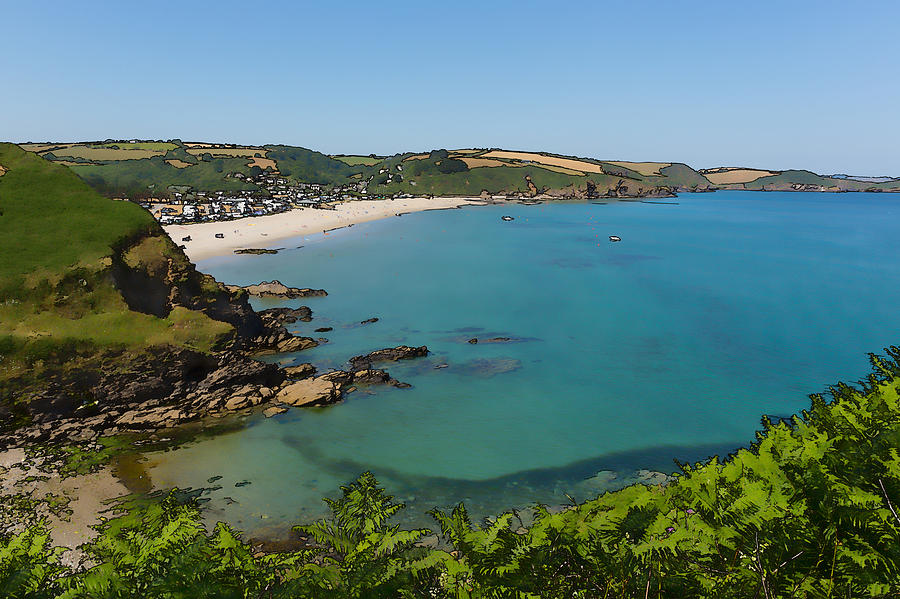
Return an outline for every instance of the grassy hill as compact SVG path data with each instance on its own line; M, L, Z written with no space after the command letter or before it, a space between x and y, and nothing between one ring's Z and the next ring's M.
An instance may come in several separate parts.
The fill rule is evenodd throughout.
M700 173L720 189L780 191L825 191L838 192L861 191L900 191L900 179L877 182L848 178L838 178L819 175L807 170L794 170L776 171L735 167L721 167L714 169L701 170Z
M370 196L405 193L445 195L513 194L525 196L543 194L552 197L577 197L667 195L679 190L708 189L711 183L684 164L610 162L544 153L519 152L490 149L435 150L426 154L403 153L388 157L345 155L328 156L305 148L284 145L244 146L171 140L164 142L99 142L23 144L23 148L37 153L47 159L69 167L88 184L108 197L126 197L133 199L170 196L172 191L245 191L267 193L247 178L262 172L278 173L293 183L310 183L356 190L362 183Z
M802 170L766 170L735 167L722 167L698 171L683 163L609 161L548 153L484 149L435 150L422 154L402 153L391 156L336 155L330 156L306 148L282 145L250 146L174 140L22 144L23 148L68 167L104 196L134 199L171 197L173 192L206 191L269 193L256 175L276 172L292 183L313 183L354 195L373 197L401 194L424 195L493 195L538 196L556 198L639 197L671 195L678 192L723 189L784 191L900 191L900 179L876 181L846 177L829 177Z
M0 144L0 323L0 422L4 404L26 396L28 390L57 370L76 369L81 361L94 359L105 352L145 352L154 347L174 347L206 352L225 346L242 325L242 307L233 305L229 293L211 277L198 273L180 249L176 247L148 212L131 202L106 199L87 185L72 171L11 144Z

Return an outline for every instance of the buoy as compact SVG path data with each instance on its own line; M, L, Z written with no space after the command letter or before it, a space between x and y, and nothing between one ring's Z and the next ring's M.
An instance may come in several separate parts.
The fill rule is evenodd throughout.
M621 241L621 238L619 236L612 235L608 237L611 242L617 242Z

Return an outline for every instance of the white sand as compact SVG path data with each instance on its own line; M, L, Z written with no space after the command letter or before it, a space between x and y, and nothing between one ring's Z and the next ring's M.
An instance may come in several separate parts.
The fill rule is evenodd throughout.
M228 221L166 226L165 230L177 245L185 245L188 257L194 262L219 255L231 255L235 249L266 248L277 246L278 241L286 238L320 233L354 224L390 217L398 214L429 210L455 208L468 205L484 205L485 201L474 198L441 198L437 197L384 200L362 200L337 203L334 210L311 208L302 208L283 213L265 216L244 218ZM192 240L188 242L181 241L185 236L191 236ZM225 238L219 239L214 236L221 232Z

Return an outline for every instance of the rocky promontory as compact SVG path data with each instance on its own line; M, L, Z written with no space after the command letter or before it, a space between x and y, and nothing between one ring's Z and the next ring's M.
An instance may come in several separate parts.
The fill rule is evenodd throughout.
M289 287L277 280L267 282L262 282L256 285L240 286L228 285L227 289L232 292L236 292L243 291L253 296L262 298L283 299L296 299L308 297L314 297L327 296L327 292L322 289L300 288Z

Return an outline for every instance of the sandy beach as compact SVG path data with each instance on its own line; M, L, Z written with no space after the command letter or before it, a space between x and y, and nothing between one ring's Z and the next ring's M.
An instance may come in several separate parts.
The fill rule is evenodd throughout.
M53 468L45 469L42 458L29 458L23 448L11 448L0 452L0 496L8 497L21 494L39 502L32 515L35 521L46 517L53 546L67 548L62 557L62 562L70 566L76 566L82 554L77 547L95 537L97 532L91 528L100 522L101 516L109 517L110 501L132 493L113 473L109 466L103 467L96 472L63 478ZM45 502L52 497L65 501L68 513L53 513ZM21 522L12 529L18 533L26 523Z
M177 244L186 246L185 251L193 262L220 255L229 255L238 249L265 248L277 247L280 240L291 237L321 233L350 225L418 211L457 208L468 205L485 205L486 201L476 198L445 198L438 197L383 200L360 200L335 204L333 210L313 208L302 208L279 214L245 218L228 221L166 226L165 230ZM222 234L224 238L216 238L215 234ZM182 241L188 236L192 237L190 241Z

